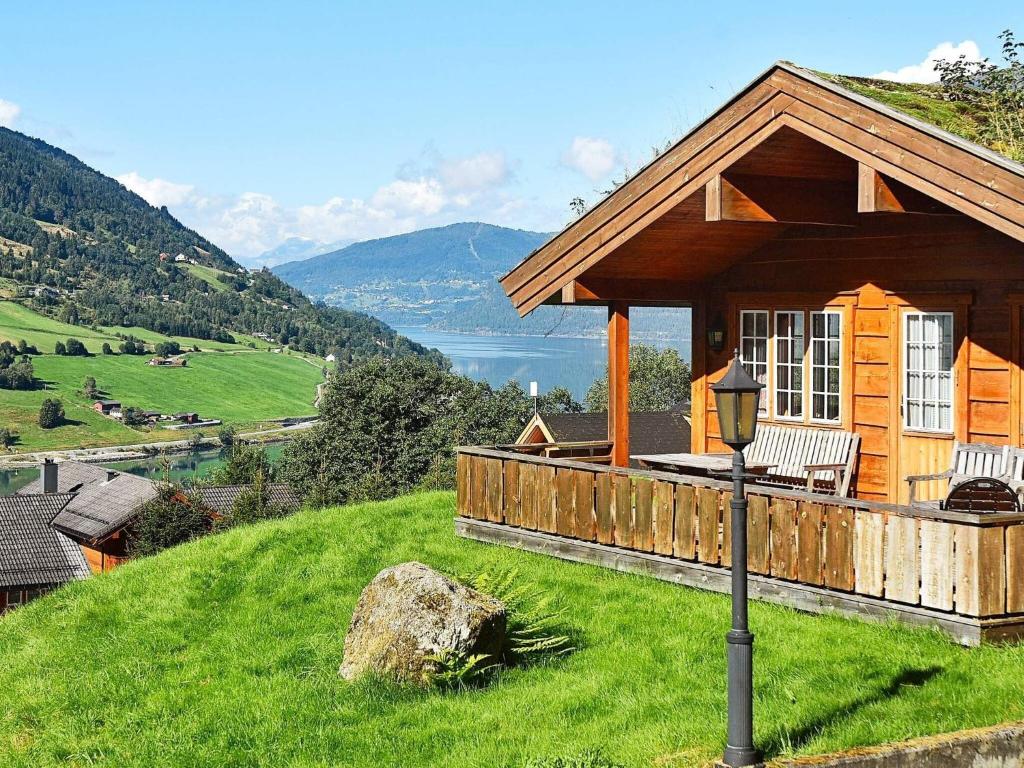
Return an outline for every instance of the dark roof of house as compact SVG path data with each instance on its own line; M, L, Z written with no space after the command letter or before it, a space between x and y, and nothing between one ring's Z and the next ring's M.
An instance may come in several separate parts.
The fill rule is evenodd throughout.
M630 452L634 454L650 454L688 452L690 448L690 422L686 415L678 411L631 412L629 418ZM608 438L608 417L606 413L551 413L539 415L556 442L602 441Z
M102 399L97 401L100 405L120 405L120 401L114 400Z
M56 529L81 542L89 543L103 540L130 522L143 504L157 496L157 485L152 481L130 473L114 472L112 477L107 477L112 471L100 466L70 461L58 464L57 493L73 493L74 497L53 517L52 524ZM41 479L36 479L18 493L41 493Z
M203 505L212 511L223 514L230 512L239 495L250 486L244 485L228 485L224 486L204 486L198 489ZM301 498L285 483L270 483L265 486L269 503L280 506L290 511L298 509L302 505Z
M50 526L50 520L56 515L73 499L73 494L20 494L0 497L0 588L60 584L72 580L86 578L90 572L82 551L73 541Z

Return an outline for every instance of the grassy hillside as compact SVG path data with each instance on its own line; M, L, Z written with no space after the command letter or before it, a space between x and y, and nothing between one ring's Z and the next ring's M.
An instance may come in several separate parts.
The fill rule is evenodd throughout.
M170 413L188 410L246 428L268 419L312 414L316 385L322 381L319 360L294 353L278 354L269 352L267 343L253 339L259 351L244 345L166 336L140 328L117 328L118 333L134 335L152 344L172 337L188 349L195 343L203 352L190 355L187 368L159 368L146 365L150 356L98 355L104 341L116 349L119 342L112 329L91 329L67 325L38 314L14 302L0 301L0 341L25 339L43 352L52 352L55 343L74 335L95 355L88 357L67 357L45 354L32 358L36 376L45 383L45 389L0 392L0 423L19 433L18 452L63 448L79 448L128 443L185 439L190 433L163 429L149 431L128 428L91 410L91 401L80 393L85 378L93 375L102 394L128 405ZM46 431L38 427L37 416L43 398L61 397L70 424Z
M0 620L0 691L0 763L6 766L109 765L326 766L521 766L527 759L599 747L626 766L694 766L720 755L725 727L725 665L723 639L729 620L728 597L459 539L452 534L453 497L430 493L383 503L299 514L292 518L211 537L60 591ZM1024 717L1024 647L962 649L936 633L803 614L755 603L750 620L758 636L756 683L757 737L768 754L812 753ZM455 574L493 568L512 569L556 598L579 650L561 661L505 673L487 689L424 693L342 681L337 676L347 625L360 590L380 568L414 559Z

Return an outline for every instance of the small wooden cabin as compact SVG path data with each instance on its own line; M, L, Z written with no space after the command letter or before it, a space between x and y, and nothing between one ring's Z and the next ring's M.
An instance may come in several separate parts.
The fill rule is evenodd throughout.
M984 135L965 105L945 102L940 88L826 75L780 62L503 277L500 284L521 316L544 304L607 306L609 385L607 432L611 463L526 455L498 445L459 448L456 530L465 536L657 576L703 588L729 590L731 485L711 475L630 468L629 310L643 306L683 307L692 310L691 454L724 452L710 385L723 376L735 348L750 372L764 384L761 424L851 432L859 438L849 499L817 492L749 484L748 561L752 595L808 610L831 610L940 626L966 644L1024 635L1024 514L953 512L934 505L908 505L908 476L946 471L955 443L1024 446L1021 370L1024 348L1024 165L972 140ZM917 499L940 499L946 485L919 482Z
M692 452L722 451L710 385L722 374L735 347L765 388L762 422L854 430L862 437L854 493L863 499L906 501L906 476L945 470L953 441L1021 445L1024 419L1021 406L1022 316L1024 292L1024 166L887 104L897 100L922 114L940 98L936 89L821 75L780 62L702 124L500 280L520 315L544 303L606 305L609 309L610 367L614 371L609 424L616 465L628 461L627 391L629 308L656 305L693 308ZM709 329L723 342L709 348Z

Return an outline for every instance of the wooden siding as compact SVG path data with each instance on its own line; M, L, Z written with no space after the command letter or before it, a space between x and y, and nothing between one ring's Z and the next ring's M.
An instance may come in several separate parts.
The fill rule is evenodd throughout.
M978 515L926 510L754 486L748 488L748 566L751 572L782 582L822 587L838 595L856 595L978 619L1006 617L1024 610L1024 515ZM731 491L727 482L528 456L484 448L464 448L457 457L461 472L484 476L484 483L461 483L457 508L463 517L600 544L716 567L729 567L730 534L727 515ZM521 516L517 503L487 487L492 478L509 478L511 463L520 465L514 472L528 496L527 484L539 484L538 494L548 493L550 517L546 522ZM545 470L549 480L539 479Z

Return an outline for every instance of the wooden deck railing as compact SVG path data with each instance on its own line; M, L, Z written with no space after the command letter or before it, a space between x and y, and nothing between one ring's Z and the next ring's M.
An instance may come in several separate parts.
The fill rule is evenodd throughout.
M879 604L923 610L925 616L948 614L979 620L974 624L994 637L1015 634L1010 627L1024 620L1024 514L969 514L869 502L761 486L748 486L748 567L754 578L815 588L814 595L860 596ZM533 456L490 448L460 448L458 458L458 515L469 520L584 542L715 568L730 567L730 484L724 481Z

